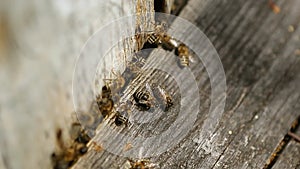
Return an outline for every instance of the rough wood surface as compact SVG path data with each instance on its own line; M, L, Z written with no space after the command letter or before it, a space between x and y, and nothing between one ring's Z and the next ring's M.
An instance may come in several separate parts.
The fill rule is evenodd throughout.
M299 142L291 141L287 146L283 152L278 159L273 168L275 169L292 168L299 169L300 167L300 162L299 158L300 154L300 146Z
M220 142L225 141L221 148L220 154L215 157L210 155L203 159L201 163L195 168L262 168L276 146L286 133L293 120L295 120L299 114L299 92L296 87L299 82L299 63L299 55L295 53L299 46L299 14L299 1L279 3L281 9L281 13L276 15L271 11L266 2L260 1L251 2L237 1L226 2L224 1L214 1L213 3L209 3L198 15L194 22L197 25L206 33L216 47L221 57L227 77L227 82L229 90L227 101L227 109L219 129L216 132L216 138L213 145L217 145ZM243 96L243 92L247 93L235 110L230 111L237 103L238 97ZM190 9L197 7L196 3L201 3L194 1L189 1ZM288 30L290 24L296 28L294 32ZM185 18L189 18L189 12L183 13ZM195 14L190 11L190 15Z
M298 88L300 81L300 59L298 51L300 31L299 27L300 15L299 9L300 1L291 1L278 3L281 9L280 14L274 14L266 1L244 1L240 0L230 1L201 1L191 0L183 10L180 16L189 20L203 30L215 46L220 55L226 74L228 91L227 102L225 112L212 138L199 138L199 130L204 119L199 118L187 137L171 150L159 156L150 158L154 163L158 163L161 168L263 168L274 150L289 129L293 121L298 117L300 109L299 101L300 95ZM99 153L92 151L79 161L75 168L85 167L90 168L117 168L123 164L125 159L111 154L106 151ZM279 162L290 152L295 155L286 157L295 162L294 166L298 165L297 151L290 151L296 144L290 143L280 156ZM203 145L204 140L209 140L209 144ZM206 81L202 86L209 86ZM206 91L210 88L202 88Z
M99 28L117 18L134 13L134 1L125 2L116 0L106 1L74 1L70 0L58 1L39 1L31 0L27 1L11 0L0 1L0 77L1 81L0 112L0 169L16 169L51 168L51 155L55 149L55 133L58 128L62 129L65 140L68 140L68 133L71 122L71 114L74 110L72 100L72 76L74 69L74 65L82 47L90 35L92 35Z
M235 0L231 1L215 0L190 0L180 13L180 16L192 22L206 34L218 51L226 73L228 91L225 111L212 138L199 138L200 129L206 116L199 116L194 127L178 145L165 153L149 159L163 168L262 168L289 129L291 124L300 115L300 93L299 89L300 79L300 1L277 1L282 12L275 14L270 8L267 1L253 1ZM4 10L1 25L8 25L0 28L1 44L4 38L16 43L12 46L1 48L1 79L0 150L0 168L48 168L50 164L50 155L53 151L55 128L60 127L67 129L66 123L72 110L71 90L71 79L75 57L90 34L102 24L120 16L132 13L132 6L124 4L119 4L113 1L104 5L89 1L83 3L67 1L62 5L56 1L47 3L35 1L23 2L15 0L1 2L1 7L8 6ZM120 168L124 163L126 159L112 154L104 150L100 152L90 149L88 153L80 159L74 168ZM299 144L294 141L290 141L276 162L273 168L299 168ZM208 77L204 71L196 70L203 75L199 83L203 86L201 96L202 102L201 109L206 113L210 101L202 94L211 92ZM99 15L98 11L102 11L100 20L93 22ZM30 22L25 18L33 16Z

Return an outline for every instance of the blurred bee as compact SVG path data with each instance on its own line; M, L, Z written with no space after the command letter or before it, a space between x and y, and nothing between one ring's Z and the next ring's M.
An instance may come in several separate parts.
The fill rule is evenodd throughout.
M136 91L133 95L134 101L135 99L136 104L141 111L146 111L150 109L151 107L151 100L152 100L149 92L147 91Z
M72 124L72 127L73 133L71 133L71 139L72 138L73 140L70 146L68 147L64 144L62 136L62 130L58 129L56 133L56 140L58 147L59 148L57 152L52 153L51 158L53 169L69 169L80 157L86 153L88 149L86 145L89 141L90 139L81 128L80 132L79 130L77 122L76 124ZM75 133L79 134L77 135L77 137Z
M154 169L157 165L153 163L152 164L149 160L143 159L136 160L128 159L125 164L126 164L126 166L122 168L129 169Z
M86 144L90 141L90 137L89 137L84 129L82 129L81 124L76 122L74 124L73 122L71 126L70 133L71 139L78 143L81 143Z
M114 103L112 99L112 93L110 87L108 85L104 85L102 88L101 94L101 98L98 94L96 97L96 100L98 107L100 111L103 116L104 117L105 117L110 114L111 114L111 113L113 109Z
M179 64L184 67L188 67L189 65L189 56L190 58L189 50L187 46L181 43L175 51L175 54L179 56Z

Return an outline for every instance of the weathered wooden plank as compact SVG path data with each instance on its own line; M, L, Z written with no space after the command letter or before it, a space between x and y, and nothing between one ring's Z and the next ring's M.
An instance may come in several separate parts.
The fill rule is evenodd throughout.
M235 112L227 112L223 125L215 134L222 137L219 140L214 142L214 146L223 139L229 141L223 146L225 147L214 164L215 168L222 168L226 167L231 168L258 168L263 166L270 153L287 131L291 123L299 112L299 108L290 108L291 105L297 104L299 97L299 93L295 92L296 83L299 83L299 77L295 75L287 80L284 80L287 76L299 71L299 59L294 52L298 47L299 41L298 39L299 33L299 29L291 34L287 29L289 25L294 25L299 23L299 13L297 9L291 10L293 5L288 3L282 4L282 15L275 15L269 10L267 5L263 2L250 2L234 1L233 4L219 1L215 1L216 4L212 3L202 15L200 14L196 24L203 28L215 45L220 54L226 72L228 85L229 88L244 87L247 94L240 106ZM204 168L210 168L215 158L211 156L202 164L197 167ZM231 98L230 92L227 104L236 103ZM281 123L273 123L274 119L280 119ZM277 105L282 102L281 110ZM280 42L284 36L285 42ZM292 102L285 102L286 98ZM227 134L229 130L232 134ZM214 15L219 12L219 15Z
M206 33L218 50L226 73L228 88L227 105L224 114L218 127L211 138L199 138L199 130L205 118L198 117L194 129L190 131L187 137L181 141L178 145L162 155L150 158L153 162L158 163L161 168L262 168L275 148L299 113L299 102L300 94L297 89L300 79L298 72L300 71L300 64L299 55L294 52L298 49L300 31L298 27L300 14L298 9L299 1L281 3L281 14L275 15L269 8L267 2L251 1L237 1L190 1L181 13L182 17L189 19ZM90 168L103 168L107 167L116 168L125 162L124 158L117 158L111 154L104 151L99 153L91 152L80 160L79 164L84 164ZM202 84L206 93L209 89L208 76L204 76ZM290 25L294 26L295 30L288 29ZM202 109L207 112L207 106Z
M279 142L288 130L291 123L299 114L300 107L299 100L300 94L298 88L300 67L299 54L300 18L299 1L291 1L279 2L282 11L276 16L264 1L244 1L240 0L228 1L217 0L213 1L201 0L190 0L180 15L189 20L204 31L213 43L220 55L226 74L228 86L228 92L226 110L212 138L199 138L200 129L206 116L199 116L194 127L182 141L175 147L159 156L152 157L151 161L158 163L161 168L262 168ZM111 20L110 12L104 10L101 21L91 23L104 8L90 1L85 2L85 9L68 1L63 5L54 2L49 4L31 1L21 5L23 10L16 10L11 6L5 12L10 38L18 37L17 41L19 46L16 53L10 53L11 57L0 57L4 70L0 72L3 84L1 102L1 128L1 154L0 165L9 168L47 168L50 164L50 158L54 145L54 133L56 127L69 128L65 125L66 118L72 110L70 95L71 77L74 59L87 37L101 24ZM104 151L98 152L91 148L88 153L73 168L118 168L123 165L126 159ZM292 141L283 152L274 167L299 167L299 146ZM210 92L209 78L204 70L192 69L199 73L197 77L205 94ZM207 112L210 101L200 92L202 101L201 110ZM115 17L130 13L128 9L120 13L121 6L117 5L112 11ZM34 14L30 23L32 27L28 28L26 18ZM32 65L37 65L38 71L32 71ZM39 84L38 80L42 77L48 77ZM69 41L67 48L60 48ZM45 44L45 39L49 40L51 45ZM41 142L31 146L37 139ZM51 92L44 92L46 87ZM115 6L107 2L107 6ZM286 159L292 162L286 164ZM20 1L13 1L15 5ZM32 7L39 7L40 11ZM16 50L11 47L10 52ZM15 91L10 94L6 91ZM27 44L25 47L19 44ZM67 54L67 62L64 60ZM22 73L27 76L18 75ZM63 8L69 6L73 8Z
M297 142L293 140L294 141L289 142L287 146L283 152L279 157L277 161L273 167L275 169L292 168L299 169L300 167L300 146L299 142Z
M90 35L105 24L119 17L132 14L134 6L132 0L125 3L117 0L103 1L71 1L67 0L61 1L40 1L30 0L25 2L17 0L7 1L5 0L0 2L0 22L1 26L0 31L0 66L1 91L0 130L0 168L16 169L23 168L51 168L51 155L55 149L55 133L57 128L61 128L67 145L68 143L68 132L71 122L71 114L74 110L72 100L72 76L77 57L83 45Z

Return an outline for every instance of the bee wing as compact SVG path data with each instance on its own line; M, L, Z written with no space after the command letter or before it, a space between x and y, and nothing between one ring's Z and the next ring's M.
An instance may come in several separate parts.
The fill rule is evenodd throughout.
M179 46L179 42L176 40L172 38L168 41L176 48Z
M189 59L191 63L195 63L196 62L196 58L192 55L189 55Z
M159 84L157 87L162 96L166 97L164 96L166 96L166 92Z
M153 97L154 97L153 91L149 83L145 83L147 84L145 85L148 92L149 90L149 92L152 98Z

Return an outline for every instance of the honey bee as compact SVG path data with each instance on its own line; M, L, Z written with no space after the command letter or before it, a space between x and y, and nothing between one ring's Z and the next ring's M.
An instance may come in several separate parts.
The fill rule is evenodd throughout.
M155 30L147 34L147 42L153 45L160 46L164 49L167 50L171 51L177 46L174 39L173 39L168 35L166 34L166 30L167 28L166 23L163 23L155 25Z
M80 124L81 123L75 122L74 123L73 122L71 126L70 133L71 139L75 141L76 142L86 144L90 141L90 137L87 134L82 128Z
M128 120L128 114L125 112L119 113L121 112L117 111L115 117L115 124L118 126L120 126L124 124L127 124Z
M147 41L151 44L156 44L156 45L161 47L166 50L171 51L177 47L178 47L178 45L177 41L170 36L166 34L163 33L161 34L152 33L148 35Z
M112 97L112 92L110 86L106 84L106 85L103 86L101 91L101 95L102 99L105 98L111 99Z
M147 36L147 41L151 44L159 44L160 42L160 36L155 33L152 33Z
M179 61L180 65L184 67L188 67L189 65L189 50L187 46L181 43L178 47L175 52L179 57Z
M170 110L169 109L173 104L173 100L169 93L159 85L157 87L158 90L154 90L154 95L159 104L161 109L166 112L166 111Z
M111 113L113 109L114 103L112 99L104 98L102 99L101 99L98 101L97 102L99 109L103 117L105 117L110 114L111 114Z
M178 47L178 45L177 41L170 36L165 34L163 36L162 34L161 41L161 47L166 50L171 51L177 47Z
M65 144L62 137L62 130L58 129L56 133L56 140L58 147L59 148L57 152L52 153L51 158L53 169L69 169L80 157L86 153L88 149L87 148L86 144L90 139L85 132L81 129L77 136L74 138L70 137L73 139L72 143L68 148ZM78 131L78 124L76 123L77 124L72 124L72 127L75 127L74 131Z
M127 164L128 164L126 168L129 169L154 169L157 165L153 163L152 164L149 160L143 159L136 160L128 159Z
M116 112L113 118L114 118L115 122L114 120L116 126L120 126L125 124L127 126L129 119L128 121L129 113L130 111L131 113L131 109L132 103L130 100L125 101L127 102L122 102L118 104L115 112Z
M151 97L149 92L147 91L136 91L133 95L134 101L135 99L136 104L141 111L146 111L150 109L151 107Z
M106 85L102 87L101 98L98 94L98 96L96 96L96 101L99 109L103 117L105 117L111 113L113 109L114 103L112 99L112 94L109 86L107 85Z

